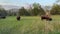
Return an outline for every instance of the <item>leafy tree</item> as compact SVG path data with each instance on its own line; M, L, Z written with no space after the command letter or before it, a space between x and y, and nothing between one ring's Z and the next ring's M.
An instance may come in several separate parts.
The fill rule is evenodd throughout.
M51 14L56 15L60 15L60 5L56 4L54 5L53 6L51 10Z
M38 3L33 3L33 7L36 8L37 8L41 5Z
M44 14L44 10L40 7L42 6L37 3L34 3L33 6L34 7L31 12L33 16L34 15L35 16Z
M7 14L6 10L1 6L0 7L0 13L2 16L6 16Z
M29 16L30 15L24 7L23 6L20 10L19 8L19 12L20 16Z

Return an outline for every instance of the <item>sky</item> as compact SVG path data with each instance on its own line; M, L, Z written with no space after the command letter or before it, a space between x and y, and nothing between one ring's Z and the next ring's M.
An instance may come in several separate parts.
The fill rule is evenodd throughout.
M26 4L27 5L28 4L39 3L41 5L45 5L43 6L48 5L54 5L52 4L56 2L56 0L0 0L0 5L11 5L22 6Z

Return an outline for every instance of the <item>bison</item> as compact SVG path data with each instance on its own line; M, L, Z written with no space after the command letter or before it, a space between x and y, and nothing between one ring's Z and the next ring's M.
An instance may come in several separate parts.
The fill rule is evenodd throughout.
M45 20L52 21L52 18L49 17L45 15L42 15L41 18L41 20Z
M0 16L0 19L5 19L7 17L5 16Z
M19 21L21 17L19 16L17 16L17 20Z

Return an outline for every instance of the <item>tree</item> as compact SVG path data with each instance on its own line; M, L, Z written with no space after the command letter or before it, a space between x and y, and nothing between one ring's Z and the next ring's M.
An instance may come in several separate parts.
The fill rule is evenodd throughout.
M33 7L36 8L37 8L41 5L38 3L33 3Z
M33 16L34 15L35 16L45 14L44 10L40 7L42 6L38 4L40 3L34 3L33 6L34 7L31 12Z
M60 5L56 4L54 4L51 10L51 14L56 15L60 15Z
M19 10L18 14L21 16L30 16L30 15L27 10L23 7L20 9Z
M6 10L1 6L0 7L0 15L2 16L6 16L7 14Z

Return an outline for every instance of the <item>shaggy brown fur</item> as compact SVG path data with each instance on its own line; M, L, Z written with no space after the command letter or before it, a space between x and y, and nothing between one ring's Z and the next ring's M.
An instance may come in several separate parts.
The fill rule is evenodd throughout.
M21 17L19 16L17 16L17 20L19 21Z
M53 19L45 15L43 15L42 17L41 15L41 20L45 20L44 19L51 21Z

